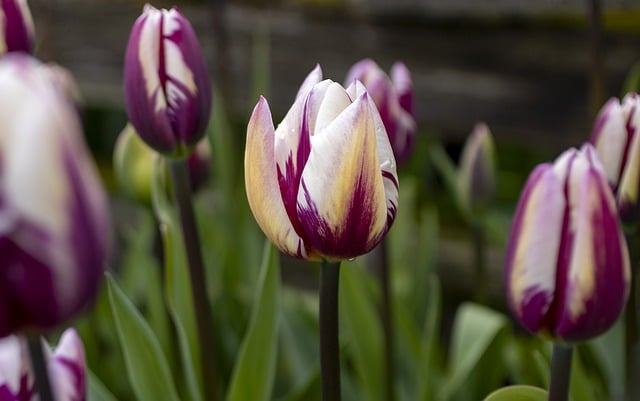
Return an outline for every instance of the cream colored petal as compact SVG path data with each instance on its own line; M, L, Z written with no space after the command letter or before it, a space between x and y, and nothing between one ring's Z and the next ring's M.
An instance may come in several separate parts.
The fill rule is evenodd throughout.
M280 191L276 171L276 164L274 152L275 132L267 100L261 97L253 112L248 125L244 165L245 169L245 180L246 192L250 207L258 224L269 239L281 250L291 255L304 258L308 256L302 240L295 231L292 224L287 215Z

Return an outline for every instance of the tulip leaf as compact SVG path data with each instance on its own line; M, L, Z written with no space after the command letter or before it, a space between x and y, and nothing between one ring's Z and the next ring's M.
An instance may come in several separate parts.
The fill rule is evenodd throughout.
M105 386L95 374L91 370L87 369L87 376L88 380L87 389L88 396L87 399L89 401L118 401L115 397Z
M460 190L458 174L458 170L450 157L439 143L431 143L429 155L431 162L440 175L456 207L463 218L467 221L471 221L473 217L470 212L469 207L464 201Z
M113 278L109 274L107 278L110 303L118 336L125 361L126 368L130 383L138 400L144 401L149 400L155 400L178 401L179 399L170 371L168 364L156 336L139 312L118 286Z
M472 373L483 373L476 369L482 358L486 355L498 336L507 327L507 320L503 315L483 306L471 303L467 303L460 306L455 318L453 328L451 356L449 361L450 367L450 374L445 386L441 389L440 399L448 399L457 391L465 386L469 387L469 380ZM495 369L488 369L492 372L484 372L488 374L496 373ZM499 361L492 366L500 366Z
M587 344L592 350L599 362L598 366L602 367L605 378L608 385L609 395L609 399L614 400L619 400L623 398L625 381L625 369L624 328L621 318L612 328L601 336L592 341Z
M258 294L254 301L250 325L244 338L231 379L227 397L227 401L266 401L271 399L274 383L276 363L280 296L280 271L278 254L268 240L266 240L260 274Z
M490 394L484 401L547 401L548 396L547 391L536 387L524 385L516 385L502 388Z
M191 285L182 237L180 230L181 226L176 211L166 190L168 186L167 179L166 163L163 159L159 158L155 166L152 187L152 196L154 211L157 217L163 242L165 269L165 288L167 307L175 328L178 345L180 351L182 376L187 388L190 400L197 401L202 401L201 368L200 352L197 336L196 318L193 303Z
M384 377L383 345L382 330L373 296L367 286L372 287L372 277L368 275L355 263L343 263L340 274L340 298L339 302L340 312L340 326L343 330L344 336L347 340L347 347L353 354L355 369L361 384L361 388L365 399L372 401L383 401L384 389L385 382Z
M435 374L434 370L437 366L437 360L436 356L438 343L439 343L441 298L441 292L439 280L434 273L429 282L429 286L427 291L429 295L428 302L428 310L425 316L425 320L420 348L420 360L418 368L419 375L418 382L418 388L419 400L424 400L433 399L435 392Z

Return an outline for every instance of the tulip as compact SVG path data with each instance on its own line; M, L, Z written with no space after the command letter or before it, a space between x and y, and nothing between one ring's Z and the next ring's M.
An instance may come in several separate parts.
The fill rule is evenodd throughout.
M114 151L114 168L119 186L125 195L133 200L147 204L151 202L151 191L154 167L158 154L142 141L131 124L127 124L117 139ZM210 157L211 159L209 142L205 136L196 146L193 152L188 156L187 161L191 187L194 192L200 189L205 183L209 177Z
M147 4L142 14L136 21L132 29L126 52L124 65L125 103L129 119L142 139L157 152L173 156L186 156L191 148L202 138L209 120L211 108L211 86L204 58L194 31L188 20L175 7L170 10L159 10Z
M350 85L356 80L362 81L377 107L387 132L396 159L400 163L405 162L410 156L416 132L416 124L413 112L413 86L410 73L404 64L396 61L391 70L391 79L372 59L365 59L353 65L348 74L344 85Z
M616 193L616 197L621 217L625 221L634 220L638 215L640 203L640 136L637 132L640 128L640 96L635 93L628 93L621 102L615 98L610 99L601 110L596 120L590 139L602 161L609 181Z
M459 186L464 205L470 209L486 206L493 198L495 191L495 160L493 139L490 131L486 124L482 123L478 123L464 145L461 158L459 173Z
M507 297L512 311L523 326L532 332L549 336L555 340L566 342L584 341L603 333L615 322L624 307L630 288L630 263L626 244L618 218L615 202L601 164L592 146L587 144L581 150L571 149L563 153L553 164L547 163L538 166L530 175L521 195L513 222L506 253L505 269Z
M34 41L34 27L32 17L26 0L0 0L0 54L4 54L8 52L24 52L31 53Z
M83 344L75 329L67 329L62 335L57 347L52 351L47 347L47 368L57 401L86 401L86 365ZM26 342L23 337L13 335L0 339L0 401L34 401L38 399L36 390L34 386L34 374L30 367Z
M0 162L0 255L0 337L22 330L29 331L48 329L69 319L82 310L95 296L107 254L109 231L108 207L105 193L100 183L97 172L83 141L81 125L73 101L63 94L40 63L29 56L15 53L0 58Z
M390 227L396 215L398 198L398 181L394 156L381 119L373 102L361 82L354 82L346 89L331 80L322 80L322 71L318 65L304 82L293 105L279 126L275 130L267 100L261 97L253 112L248 125L245 159L245 184L250 207L258 223L268 238L287 254L306 259L325 259L336 260L354 257L366 253L379 243Z

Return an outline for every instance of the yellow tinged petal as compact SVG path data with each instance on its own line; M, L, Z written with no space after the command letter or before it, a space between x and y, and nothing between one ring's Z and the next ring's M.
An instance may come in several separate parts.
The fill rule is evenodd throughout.
M275 132L268 103L265 98L261 97L253 112L248 125L244 165L245 169L245 182L246 192L249 204L258 224L266 235L280 250L291 255L306 258L308 257L302 240L295 231L287 215L282 199L276 173L276 164L274 156L274 142Z

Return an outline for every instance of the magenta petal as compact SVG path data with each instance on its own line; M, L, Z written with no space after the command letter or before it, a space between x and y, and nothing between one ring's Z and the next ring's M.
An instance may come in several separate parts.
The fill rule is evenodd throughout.
M7 52L20 51L30 53L32 52L34 39L32 20L27 5L23 4L23 9L20 5L20 0L1 0L0 3L2 10L4 25L4 38Z

